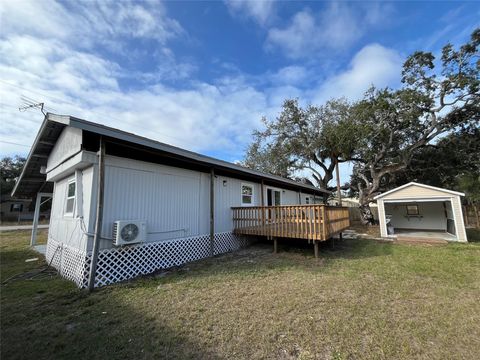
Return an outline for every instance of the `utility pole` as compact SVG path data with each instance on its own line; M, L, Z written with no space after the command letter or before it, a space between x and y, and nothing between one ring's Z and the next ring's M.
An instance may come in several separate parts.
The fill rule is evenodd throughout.
M340 185L340 181L339 166L338 157L336 160L336 168L335 166L336 172L336 176L337 190L338 206L342 206L342 202Z

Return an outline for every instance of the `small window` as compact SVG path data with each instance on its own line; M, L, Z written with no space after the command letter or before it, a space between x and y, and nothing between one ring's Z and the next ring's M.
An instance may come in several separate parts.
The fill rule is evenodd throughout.
M305 199L305 204L310 204L310 199L311 198L307 197Z
M419 212L418 205L406 205L407 215L419 215Z
M11 203L10 211L13 212L22 212L23 210L23 203L13 203L12 205Z
M76 185L75 180L71 180L68 184L67 195L65 211L65 214L73 214L75 202L76 189Z
M247 184L242 184L241 188L242 190L242 194L241 192L242 198L242 205L252 205L253 203L253 185Z

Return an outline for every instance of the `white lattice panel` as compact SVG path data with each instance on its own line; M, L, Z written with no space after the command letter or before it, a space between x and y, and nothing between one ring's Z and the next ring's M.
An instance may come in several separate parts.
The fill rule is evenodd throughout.
M82 287L84 283L84 269L86 261L86 254L74 248L68 246L49 238L47 244L46 257L47 263L48 263L59 271L60 275L72 281L80 287Z
M180 265L189 262L208 257L210 253L210 240L209 235L170 240L155 243L151 243L110 249L101 251L98 259L95 286L101 286L133 278L140 275L144 275L158 270ZM235 250L247 245L247 241L231 233L215 233L214 254L218 254ZM90 257L87 257L87 269L90 265Z
M160 242L113 248L100 251L97 264L97 274L95 283L96 287L102 286L133 278L140 275L148 274L160 269L169 268L210 256L210 235L204 235L189 238L169 240ZM73 281L80 287L86 287L88 283L89 272L91 261L91 254L86 254L49 238L46 257L53 267L57 268L62 276ZM214 255L237 250L248 245L249 240L227 232L215 234L214 245Z

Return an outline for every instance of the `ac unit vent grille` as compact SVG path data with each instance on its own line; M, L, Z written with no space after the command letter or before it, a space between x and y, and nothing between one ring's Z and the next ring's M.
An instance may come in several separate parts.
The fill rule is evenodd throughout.
M117 246L126 245L144 242L146 237L146 222L142 220L121 220L114 222L113 231L113 243Z

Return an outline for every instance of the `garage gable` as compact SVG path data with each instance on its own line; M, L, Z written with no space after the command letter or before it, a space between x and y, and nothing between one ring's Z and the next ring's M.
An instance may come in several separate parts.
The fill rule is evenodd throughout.
M399 187L398 187L375 197L375 199L380 199L384 200L393 199L405 199L428 198L460 196L464 196L464 194L462 193L440 188L422 184L412 182Z

